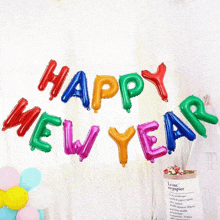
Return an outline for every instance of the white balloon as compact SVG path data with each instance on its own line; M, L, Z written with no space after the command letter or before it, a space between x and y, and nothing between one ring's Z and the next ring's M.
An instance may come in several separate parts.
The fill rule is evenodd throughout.
M28 193L29 199L27 205L34 207L36 207L38 209L44 209L48 207L52 202L53 198L52 198L53 196L52 191L46 187L39 185L39 186L33 189Z

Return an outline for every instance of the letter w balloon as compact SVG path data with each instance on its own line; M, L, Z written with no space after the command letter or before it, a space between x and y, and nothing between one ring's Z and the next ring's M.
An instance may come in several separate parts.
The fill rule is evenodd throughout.
M80 141L78 140L75 142L73 142L72 122L68 120L65 120L63 123L64 135L64 151L67 155L72 154L76 154L80 156L80 162L82 162L88 156L97 137L100 130L98 126L92 126L83 145L82 145Z

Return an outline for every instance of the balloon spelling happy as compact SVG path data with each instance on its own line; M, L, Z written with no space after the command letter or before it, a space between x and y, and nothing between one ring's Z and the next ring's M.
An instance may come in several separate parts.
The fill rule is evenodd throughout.
M118 91L118 83L114 76L97 76L94 83L93 97L92 104L92 108L94 109L94 113L98 113L99 108L100 110L101 104L101 99L104 98L110 98L114 96ZM110 86L110 88L108 89L102 89L105 84L106 86L106 84Z
M122 134L117 131L116 128L110 128L108 132L111 138L115 141L118 146L119 154L119 158L120 162L124 168L128 158L127 151L127 146L130 140L131 140L135 133L136 132L133 126L127 129L125 133Z

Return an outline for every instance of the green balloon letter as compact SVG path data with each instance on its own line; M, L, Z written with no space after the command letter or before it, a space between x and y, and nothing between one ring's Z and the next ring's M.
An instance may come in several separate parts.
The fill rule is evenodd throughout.
M199 120L209 123L213 124L217 124L218 123L218 119L216 116L206 113L205 109L204 104L200 98L194 96L190 96L184 100L179 106L182 113L185 117L191 124L198 133L202 136L206 138L207 137L206 133L206 129L203 125ZM192 113L191 106L195 106L196 107L196 111Z
M141 76L136 73L133 73L121 76L120 76L119 80L119 84L122 98L123 108L129 113L132 106L130 99L131 98L139 95L143 90L144 86L144 82ZM128 88L128 84L130 83L135 83L135 87L131 89Z
M41 116L36 126L29 143L32 151L36 148L42 151L46 152L50 152L52 147L51 146L51 145L41 140L41 137L48 137L51 135L51 131L45 127L48 124L56 126L60 126L62 122L63 121L59 118L54 116L48 115L45 111Z

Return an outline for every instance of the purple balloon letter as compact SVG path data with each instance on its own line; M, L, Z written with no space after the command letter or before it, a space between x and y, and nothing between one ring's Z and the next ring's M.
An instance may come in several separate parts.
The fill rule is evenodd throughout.
M167 148L163 146L156 149L152 149L152 146L157 142L157 138L154 136L148 136L148 134L147 133L158 129L159 125L156 121L152 121L154 122L151 122L140 125L137 127L139 139L141 144L144 155L146 159L151 161L151 163L154 163L154 160L159 157L163 156L167 154Z
M85 141L83 145L82 145L80 141L78 140L75 142L73 142L72 126L72 122L68 120L64 120L63 124L64 130L64 151L67 155L72 154L76 154L80 156L80 160L81 162L87 157L90 152L93 145L99 132L99 126L92 126Z

